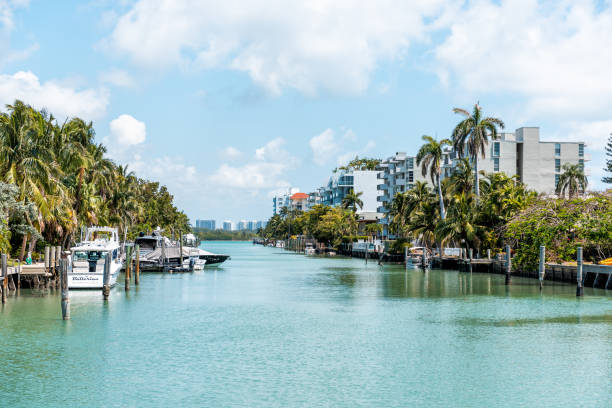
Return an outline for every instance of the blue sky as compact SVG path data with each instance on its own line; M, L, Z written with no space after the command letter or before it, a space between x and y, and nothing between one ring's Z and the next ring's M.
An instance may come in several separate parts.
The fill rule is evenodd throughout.
M455 106L469 108L478 100L487 113L502 118L510 131L522 126L539 126L544 140L586 140L592 159L589 165L591 188L602 188L603 144L612 129L612 52L608 43L612 35L612 13L610 1L472 1L466 2L381 0L377 2L335 1L196 1L162 0L70 2L0 0L0 104L19 98L39 108L46 107L59 118L76 115L94 121L98 139L109 145L109 156L135 170L138 175L165 183L190 218L266 219L270 216L272 192L294 185L307 192L325 183L333 168L355 154L384 158L397 151L416 152L423 134L447 138L458 119L450 111Z

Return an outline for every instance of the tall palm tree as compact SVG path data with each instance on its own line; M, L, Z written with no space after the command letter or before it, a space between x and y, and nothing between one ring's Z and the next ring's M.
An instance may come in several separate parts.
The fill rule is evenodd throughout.
M468 153L474 164L475 192L477 199L480 195L479 189L478 158L479 154L484 159L489 138L494 140L498 138L498 128L503 129L505 125L501 119L493 117L482 117L480 105L476 104L471 114L466 110L459 108L454 108L453 112L461 115L465 117L454 129L452 133L453 146L462 158L466 146Z
M565 163L562 168L563 172L560 176L556 188L556 193L563 197L567 190L570 199L577 195L579 193L584 194L585 191L588 184L588 180L583 171L582 167L578 164Z
M349 192L343 197L341 204L342 208L347 209L351 208L354 213L358 212L357 211L357 207L362 210L363 206L363 202L360 198L364 192L355 193L352 187Z
M440 181L441 169L441 163L443 155L443 147L452 144L449 139L443 139L439 141L428 135L423 135L422 138L426 142L420 149L416 156L417 166L421 165L422 173L424 177L429 173L432 182L434 186L438 191L440 211L440 217L443 221L445 218L445 211L441 185Z
M464 193L469 194L473 193L474 185L473 169L468 157L459 159L451 177L452 182L449 186L449 191L451 194L455 194Z

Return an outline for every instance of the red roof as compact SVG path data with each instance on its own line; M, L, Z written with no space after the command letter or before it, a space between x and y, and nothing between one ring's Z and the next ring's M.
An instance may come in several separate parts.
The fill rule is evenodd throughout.
M292 200L306 199L308 198L308 194L299 192L294 194L289 198Z

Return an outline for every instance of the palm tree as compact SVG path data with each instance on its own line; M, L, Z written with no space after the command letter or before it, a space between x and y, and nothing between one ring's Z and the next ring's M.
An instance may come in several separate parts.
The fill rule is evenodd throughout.
M363 206L363 201L359 198L363 193L361 192L355 193L352 187L349 192L343 197L341 204L342 208L347 209L351 208L354 213L358 212L357 211L357 207L362 210Z
M427 142L420 149L416 157L417 166L421 165L422 170L422 174L424 177L429 173L432 182L438 191L440 211L440 217L443 221L445 218L445 211L441 185L440 181L441 167L441 163L443 155L443 147L447 145L451 146L451 140L445 139L438 141L432 137L425 134L422 139Z
M447 218L439 223L436 228L436 238L444 245L451 243L458 245L465 246L468 251L470 247L475 248L479 248L481 227L478 223L477 219L478 215L472 194L468 193L460 193L455 196L449 207Z
M579 164L573 164L567 163L562 166L563 172L559 178L556 188L556 193L561 196L565 195L566 189L568 192L570 200L578 193L584 194L588 183L587 177L585 175L582 168Z
M462 158L465 146L474 164L475 192L477 199L480 195L478 177L478 156L481 155L484 159L489 138L494 140L498 138L498 128L503 129L504 125L503 120L493 117L482 117L481 112L481 108L476 104L471 115L466 109L454 108L452 111L465 117L454 129L452 134L453 146Z
M451 177L451 182L448 186L449 188L448 192L452 195L461 193L472 194L474 187L473 169L468 158L459 159Z

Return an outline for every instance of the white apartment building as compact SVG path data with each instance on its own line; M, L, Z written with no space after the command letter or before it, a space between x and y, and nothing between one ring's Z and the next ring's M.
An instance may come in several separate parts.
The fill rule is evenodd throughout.
M478 157L478 169L487 172L502 172L509 176L518 175L519 179L529 188L541 193L554 194L564 163L579 164L584 168L585 161L589 161L590 157L585 152L585 142L569 142L541 141L539 127L521 127L513 133L499 133L499 139L490 141L485 158ZM453 151L445 158L443 176L446 177L450 176L457 163L457 154ZM588 169L584 174L589 175Z
M232 229L232 222L230 220L227 220L223 221L223 230L227 231L231 231Z
M291 196L299 192L299 188L288 188L285 192L284 192L273 197L273 215L278 215L283 207L290 207L291 203Z
M377 199L378 195L377 185L379 181L377 177L379 170L350 170L346 171L342 170L335 173L331 176L326 186L319 189L318 192L321 198L321 204L333 206L338 206L342 203L342 199L352 190L356 193L363 193L360 197L364 207L357 212L377 212L378 203Z

